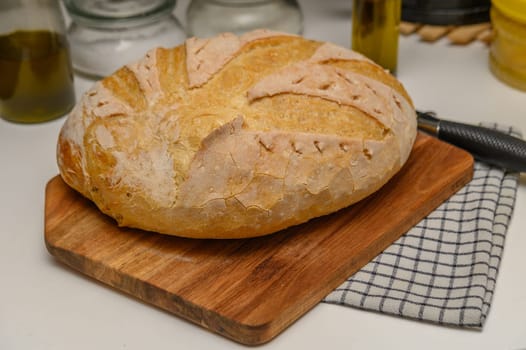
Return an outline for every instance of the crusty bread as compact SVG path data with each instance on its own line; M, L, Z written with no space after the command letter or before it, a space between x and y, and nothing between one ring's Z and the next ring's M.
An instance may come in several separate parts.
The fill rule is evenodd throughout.
M348 206L376 191L400 169L409 156L416 134L416 115L409 96L396 79L364 56L333 44L307 40L301 37L259 29L239 37L229 33L208 39L190 38L184 45L171 49L158 48L150 51L142 60L124 67L94 85L81 99L66 121L60 133L57 152L60 172L66 183L91 200L105 213L116 219L118 224L172 235L200 238L235 238L265 235Z

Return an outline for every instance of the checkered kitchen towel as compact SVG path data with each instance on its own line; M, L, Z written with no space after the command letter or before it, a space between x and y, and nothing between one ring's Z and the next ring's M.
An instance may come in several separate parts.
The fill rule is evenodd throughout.
M473 180L344 283L325 298L324 302L349 306L454 326L482 328L490 307L500 261L503 250L506 232L513 209L518 181L518 175L476 161ZM520 136L517 131L511 129L507 132Z

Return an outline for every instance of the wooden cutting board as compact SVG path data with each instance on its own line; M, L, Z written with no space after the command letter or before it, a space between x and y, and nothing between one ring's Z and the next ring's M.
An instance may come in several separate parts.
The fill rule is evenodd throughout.
M204 240L186 239L156 234L134 229L118 228L112 219L100 213L93 204L69 188L58 176L50 180L46 189L45 216L45 242L50 253L62 262L85 274L147 302L239 342L252 345L267 342L318 303L322 299L470 180L472 176L473 159L468 153L428 136L419 134L410 158L402 170L378 192L357 204L338 212L265 237L233 240Z

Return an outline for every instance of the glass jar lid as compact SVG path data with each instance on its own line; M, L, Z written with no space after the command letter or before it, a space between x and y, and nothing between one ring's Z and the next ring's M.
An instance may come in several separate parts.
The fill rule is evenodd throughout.
M150 23L172 13L176 4L176 0L64 0L67 11L74 21L81 24L94 27L98 27L117 28Z
M188 36L209 37L216 35L222 32L230 32L239 35L252 30L264 28L272 30L298 34L302 33L303 23L303 16L297 0L192 0L187 8L186 17L186 30Z

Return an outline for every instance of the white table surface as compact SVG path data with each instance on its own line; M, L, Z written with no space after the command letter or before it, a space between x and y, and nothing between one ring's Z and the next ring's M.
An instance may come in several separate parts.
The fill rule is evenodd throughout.
M244 347L152 306L147 305L58 264L47 252L43 242L44 194L45 183L58 172L55 160L55 144L63 119L37 125L19 125L0 121L0 350L25 349L235 349ZM496 288L489 316L482 331L459 329L394 317L335 305L319 304L263 348L267 349L314 349L329 348L356 349L526 349L526 204L526 177L523 173L520 181L514 214L508 232ZM434 44L421 43L415 36L401 39L398 76L413 98L418 108L435 110L443 117L466 122L492 121L518 126L526 133L526 93L511 89L494 78L488 69L487 48L478 42L465 47L450 46L446 39ZM346 0L301 1L305 17L304 36L350 46L350 1ZM78 78L75 83L79 94L92 83ZM187 1L179 1L177 13L181 19Z

